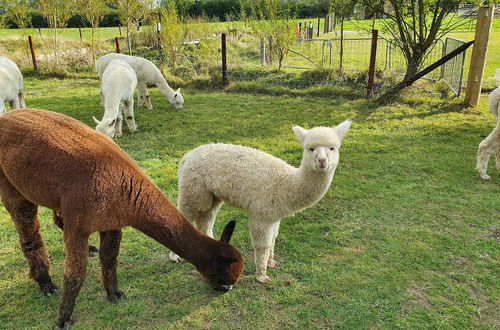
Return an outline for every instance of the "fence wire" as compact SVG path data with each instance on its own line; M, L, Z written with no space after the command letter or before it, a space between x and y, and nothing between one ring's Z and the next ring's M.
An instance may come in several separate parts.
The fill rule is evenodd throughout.
M443 80L455 94L455 95L460 96L462 90L463 82L463 76L466 52L462 52L462 53L456 56L441 67L441 76ZM456 38L448 37L445 42L444 51L443 55L446 55L453 51L465 43L465 41Z

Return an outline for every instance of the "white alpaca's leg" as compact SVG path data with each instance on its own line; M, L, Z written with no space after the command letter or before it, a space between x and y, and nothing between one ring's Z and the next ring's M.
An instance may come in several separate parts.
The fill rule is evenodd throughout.
M124 102L124 110L125 120L129 129L130 133L134 133L137 131L137 127L134 116L134 101L133 96L129 98L129 100Z
M500 129L496 128L479 144L477 155L477 161L476 170L479 172L480 176L483 180L489 180L492 178L486 174L489 159L491 154L495 152L500 146Z
M20 108L19 99L17 98L12 99L14 100L9 101L10 106L11 110L18 109Z
M250 230L254 251L257 279L260 282L266 284L272 280L267 275L267 267L273 240L275 230L276 231L275 227L279 227L279 221L272 223L266 221L258 215L249 213L249 222Z
M138 85L138 90L139 106L142 106L143 103L145 103L148 110L150 110L153 108L150 99L149 92L148 92L146 84L142 84Z
M273 269L278 268L279 265L278 264L274 259L274 252L276 239L278 235L280 222L279 220L276 225L273 228L273 237L272 244L271 248L268 262L267 267Z
M123 102L120 103L120 108L118 112L118 116L115 122L115 137L121 137L122 135L122 116Z
M213 195L210 191L202 189L192 192L181 185L179 187L178 208L181 213L200 231L213 238L213 228L216 216L222 204L222 201ZM178 262L182 259L178 255L171 251L169 255L170 260L174 262Z
M19 105L21 109L22 109L26 108L25 104L24 95L22 91L18 93Z

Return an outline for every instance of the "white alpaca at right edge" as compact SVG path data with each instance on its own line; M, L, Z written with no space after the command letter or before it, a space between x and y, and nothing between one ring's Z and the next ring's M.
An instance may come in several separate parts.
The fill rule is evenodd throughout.
M290 216L315 204L321 199L329 188L339 161L339 150L342 140L351 126L351 120L346 120L334 128L318 127L308 130L298 126L292 127L303 148L303 158L299 168L292 167L282 160L261 151L243 146L223 144L213 144L203 145L187 153L180 162L178 186L179 190L178 207L181 212L188 219L202 232L213 238L214 219L223 202L248 210L250 231L254 250L257 278L258 282L269 283L271 279L266 275L267 268L276 268L277 264L274 259L274 247L281 219ZM170 252L169 258L175 262L181 260L175 253Z
M184 103L184 99L180 92L180 88L175 91L169 86L159 69L153 63L146 59L139 57L115 53L110 53L99 58L96 63L96 69L100 77L110 62L115 59L119 59L125 61L132 67L136 74L137 78L138 100L138 107L140 107L144 102L149 110L153 108L147 88L148 85L156 85L160 91L176 109L182 109Z
M497 118L496 126L493 130L479 145L477 153L477 162L476 169L479 173L481 178L484 180L491 180L490 176L486 174L489 159L491 154L496 153L496 169L500 171L500 87L497 88L490 93L488 100L489 109ZM497 68L495 78L499 86L500 86L500 69Z

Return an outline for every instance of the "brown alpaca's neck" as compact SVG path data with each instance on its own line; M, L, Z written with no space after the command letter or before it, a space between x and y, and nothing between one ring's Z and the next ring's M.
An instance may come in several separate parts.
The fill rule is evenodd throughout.
M143 215L137 218L131 226L141 231L171 250L184 259L197 267L205 265L209 262L213 253L216 249L217 242L209 237L201 233L190 224L167 198L163 196L164 199L159 207L150 210Z

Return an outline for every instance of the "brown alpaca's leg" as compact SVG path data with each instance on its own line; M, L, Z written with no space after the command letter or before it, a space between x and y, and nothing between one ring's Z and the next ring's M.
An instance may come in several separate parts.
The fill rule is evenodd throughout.
M19 236L21 248L28 262L30 270L29 277L38 283L43 295L49 296L56 292L57 287L53 284L49 275L49 261L42 238L39 232L39 224L37 216L37 206L27 200L9 183L0 169L0 193L3 204L12 218Z
M117 258L122 235L121 230L114 230L112 231L100 232L100 246L99 255L101 266L101 278L105 289L107 293L107 298L109 302L116 303L118 299L124 298L125 294L118 289L117 272Z
M70 231L66 228L64 232L64 237L66 257L64 275L64 285L58 320L54 329L62 329L69 328L72 322L71 317L77 296L84 281L86 276L86 270L88 258L88 236L76 230Z
M55 211L53 211L53 220L54 222L57 226L59 228L62 230L64 230L64 224L63 219L61 214ZM94 246L93 245L89 245L89 254L90 256L94 256L99 250Z

